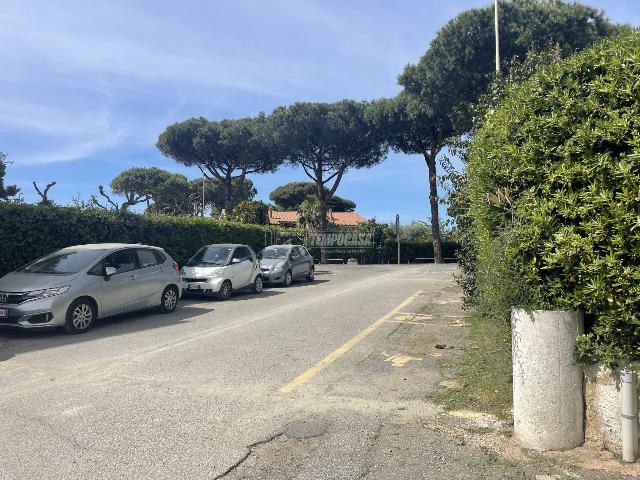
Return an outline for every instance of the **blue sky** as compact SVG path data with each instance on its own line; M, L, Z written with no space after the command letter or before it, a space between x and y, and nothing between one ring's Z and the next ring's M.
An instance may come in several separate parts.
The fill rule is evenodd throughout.
M195 178L199 173L162 156L154 147L157 137L167 125L196 115L216 119L252 115L297 101L336 101L344 98L371 99L397 94L396 77L407 63L416 63L439 28L461 10L490 3L486 0L405 0L395 1L373 0L213 0L209 1L121 0L104 1L68 0L4 0L0 9L0 151L8 153L11 164L5 181L19 184L27 202L38 199L30 182L58 181L50 196L59 204L70 203L76 194L86 199L123 170L135 166L158 166ZM421 157L391 154L385 162L371 169L348 172L336 193L357 201L359 214L390 222L399 211L404 224L412 219L426 220L428 213L426 167ZM603 9L612 20L640 25L638 0L584 0L588 4ZM252 177L260 199L267 200L269 192L278 185L306 178L301 170L283 168L274 174Z

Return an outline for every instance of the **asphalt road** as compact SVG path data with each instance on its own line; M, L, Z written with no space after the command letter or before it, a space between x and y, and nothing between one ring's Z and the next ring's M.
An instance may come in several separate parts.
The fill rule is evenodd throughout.
M422 424L442 411L424 398L441 381L434 344L453 338L446 332L459 330L459 294L452 281L453 266L405 265L401 266L320 267L315 282L266 289L262 294L240 293L225 302L196 299L185 301L174 314L138 313L102 320L87 334L69 337L59 333L0 332L0 479L85 479L89 478L164 479L263 479L522 478L520 470L500 464L477 448L464 446L446 434L424 428ZM437 329L426 332L434 315L441 323Z

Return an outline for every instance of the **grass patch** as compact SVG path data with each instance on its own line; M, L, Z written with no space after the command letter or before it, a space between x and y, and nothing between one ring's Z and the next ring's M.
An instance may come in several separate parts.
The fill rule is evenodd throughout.
M431 399L449 410L467 409L489 413L503 419L509 418L512 405L512 372L510 327L505 323L482 317L477 314L473 314L466 319L469 324L468 344L462 355L443 367L460 383L461 388L455 389L443 388L432 395Z

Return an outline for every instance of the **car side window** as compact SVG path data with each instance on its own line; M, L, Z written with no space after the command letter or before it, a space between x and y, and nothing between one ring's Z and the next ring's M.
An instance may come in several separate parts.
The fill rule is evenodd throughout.
M160 263L154 251L146 249L136 249L136 253L138 262L140 268L145 268L155 266Z
M291 254L293 258L297 258L300 257L301 253L299 248L297 247L293 247L291 253Z
M124 273L136 269L136 264L133 257L133 253L131 249L125 249L113 253L107 256L103 261L105 267L112 267L116 269L116 274Z
M252 259L252 257L249 251L246 247L238 247L235 251L233 257L233 259L237 259L241 262L249 260L250 262Z
M299 247L302 255L304 256L308 256L310 255L306 247Z
M104 271L104 265L103 261L100 261L90 269L87 273L90 275L100 276L103 275Z

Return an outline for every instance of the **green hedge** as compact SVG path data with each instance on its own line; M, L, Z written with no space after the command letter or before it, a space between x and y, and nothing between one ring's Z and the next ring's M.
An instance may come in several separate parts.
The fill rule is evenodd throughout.
M355 258L361 264L368 264L397 262L397 246L396 241L388 240L384 244L375 248L349 249L333 249L329 248L327 252L327 258L334 259L341 259L346 262L349 258ZM432 242L401 242L401 263L415 262L417 258L434 258ZM443 241L443 253L444 257L455 258L458 247L457 242L447 241ZM320 257L320 248L310 248L309 251L316 260Z
M276 236L298 235L297 231L264 226L248 225L202 218L156 215L118 214L100 210L86 210L70 207L50 207L26 204L0 202L0 276L37 258L64 247L80 244L110 242L140 243L162 247L181 265L199 248L206 244L227 242L248 244L257 251L265 246L265 233L267 233L267 244L271 244L271 233L275 232Z
M640 359L640 81L640 31L600 43L601 44L541 70L528 81L510 88L506 99L488 115L484 125L474 137L468 164L470 208L478 251L477 288L479 298L488 304L501 305L506 320L509 305L519 305L532 309L581 309L594 321L590 330L578 339L579 360L614 364Z

